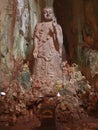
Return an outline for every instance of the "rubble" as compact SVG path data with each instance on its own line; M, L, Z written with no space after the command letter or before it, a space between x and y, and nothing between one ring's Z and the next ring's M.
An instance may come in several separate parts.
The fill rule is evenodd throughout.
M41 124L39 117L41 116L40 113L43 109L47 109L46 105L47 106L51 106L51 108L55 108L55 116L56 126L58 130L62 130L63 128L70 129L71 129L73 123L74 121L75 127L77 126L77 121L80 125L82 123L85 118L89 119L88 115L92 116L95 114L97 118L98 102L97 76L93 79L97 82L92 87L88 81L87 81L85 76L83 76L78 67L79 66L75 64L69 65L67 62L67 66L63 64L63 75L63 79L64 77L63 84L61 83L63 82L55 82L57 83L51 85L51 82L41 81L36 80L35 84L32 84L32 81L30 76L29 79L25 80L24 79L20 77L25 73L29 74L29 70L26 64L23 65L21 69L19 69L19 71L14 71L16 75L17 72L17 74L18 78L15 78L14 73L8 77L6 79L6 83L4 83L4 79L3 81L4 76L1 70L2 78L1 77L2 86L0 89L0 126L14 126L19 122L20 118L24 117L28 120L24 120L27 122L34 119L34 122L32 123L32 127L35 127L36 121L38 122L38 126L42 125ZM29 83L29 87L26 83L27 80ZM58 126L62 124L63 124L62 127ZM7 74L5 74L6 78ZM76 129L79 129L79 125L78 128ZM83 127L85 126L80 126Z

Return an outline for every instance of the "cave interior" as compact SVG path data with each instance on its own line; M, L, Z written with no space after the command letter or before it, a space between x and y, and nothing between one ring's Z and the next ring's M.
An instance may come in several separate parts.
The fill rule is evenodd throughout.
M0 3L0 130L64 130L98 130L98 9L98 0L47 0L1 0ZM57 22L61 27L63 32L63 49L62 60L63 62L67 61L67 65L65 68L70 74L73 73L74 77L68 78L64 84L57 83L53 86L56 88L56 95L52 95L40 96L38 92L37 98L33 94L34 90L33 89L34 85L32 81L33 67L34 61L32 53L33 51L33 35L36 24L41 21L41 14L44 7L53 7L54 11ZM40 90L38 85L37 91L41 91ZM45 86L44 81L42 86Z

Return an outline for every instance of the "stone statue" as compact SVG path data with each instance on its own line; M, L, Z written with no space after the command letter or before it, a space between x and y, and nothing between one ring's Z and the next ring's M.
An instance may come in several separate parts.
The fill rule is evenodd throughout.
M61 80L62 78L62 68L61 70L62 55L63 37L62 30L60 26L60 25L57 24L56 19L54 15L53 9L51 8L44 8L43 13L43 21L37 24L35 28L34 35L34 47L33 54L34 58L33 75L33 79L36 80L50 80L54 81Z

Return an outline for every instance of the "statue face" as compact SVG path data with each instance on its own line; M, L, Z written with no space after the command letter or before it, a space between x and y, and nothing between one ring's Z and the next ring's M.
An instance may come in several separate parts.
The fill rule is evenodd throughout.
M53 10L50 8L45 8L43 12L44 19L48 21L51 21L53 18L53 14L54 16Z

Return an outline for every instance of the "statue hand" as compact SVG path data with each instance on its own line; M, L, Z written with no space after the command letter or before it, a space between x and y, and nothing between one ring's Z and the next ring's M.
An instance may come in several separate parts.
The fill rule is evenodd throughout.
M62 49L60 49L59 52L60 57L62 57Z
M56 27L57 23L58 22L53 21L52 24L54 28Z
M58 30L58 26L57 22L53 22L52 25L55 33L57 34Z
M37 54L38 56L37 52L33 52L34 59L35 58L37 58Z
M55 17L54 17L52 21L53 26L56 26L57 25L57 21Z

